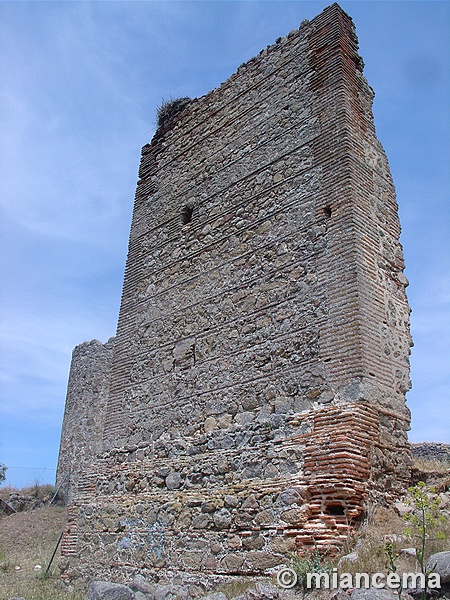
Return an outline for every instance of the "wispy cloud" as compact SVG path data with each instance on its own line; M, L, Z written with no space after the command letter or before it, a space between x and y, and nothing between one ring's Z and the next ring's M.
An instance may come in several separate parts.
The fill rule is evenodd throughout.
M35 313L25 306L17 308L0 322L0 346L7 350L2 357L0 380L5 397L0 409L2 415L16 415L22 413L26 419L53 424L60 421L63 405L72 348L77 344L94 337L95 332L104 341L115 332L109 329L110 323L102 321L101 310L85 313L78 308L78 312L70 315L70 310L64 311L62 305L57 313Z

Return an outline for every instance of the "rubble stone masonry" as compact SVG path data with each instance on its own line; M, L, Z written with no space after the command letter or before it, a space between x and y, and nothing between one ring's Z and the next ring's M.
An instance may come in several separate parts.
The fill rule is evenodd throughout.
M411 450L413 458L423 459L441 462L450 462L450 444L436 443L425 443L419 443L411 444Z
M87 466L102 449L102 443L107 403L109 396L109 385L113 344L114 337L104 344L96 340L78 345L73 351L61 438L60 450L56 480L57 485L60 489L60 494L66 496L66 500L71 501L77 488L79 478Z
M410 456L407 440L409 414L404 401L409 386L409 310L395 194L387 160L375 133L371 108L373 93L363 75L353 22L336 3L243 65L225 83L202 98L193 100L159 130L142 151L118 327L110 363L104 360L109 387L107 409L82 387L81 378L97 378L89 361L73 364L67 405L79 399L97 406L92 449L87 451L89 410L66 409L60 461L62 471L76 458L68 528L63 541L62 575L68 580L92 575L125 582L135 572L160 575L172 570L204 576L265 573L285 561L287 552L312 546L338 548L371 502L389 503L409 481ZM95 439L98 426L104 431L101 449ZM81 433L67 432L78 419Z

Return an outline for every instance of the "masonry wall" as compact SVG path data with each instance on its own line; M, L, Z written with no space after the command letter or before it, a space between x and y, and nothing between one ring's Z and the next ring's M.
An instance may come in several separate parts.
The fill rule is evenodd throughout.
M62 429L59 456L56 479L56 484L60 489L60 494L70 502L73 498L78 485L79 478L84 474L88 466L102 449L102 441L107 402L109 395L109 385L114 338L103 344L97 340L82 343L73 350Z
M433 460L443 462L450 462L450 444L436 443L425 443L417 443L411 444L411 452L414 458Z
M65 578L88 577L94 566L97 575L125 580L134 572L167 574L170 569L193 574L246 574L266 572L284 561L288 551L318 544L335 550L363 515L368 502L390 502L408 481L410 460L406 434L410 424L404 396L409 386L409 317L396 200L387 160L375 134L371 109L373 93L363 76L353 23L337 4L250 60L216 90L195 101L159 130L142 152L103 437L103 452L80 481L63 547Z

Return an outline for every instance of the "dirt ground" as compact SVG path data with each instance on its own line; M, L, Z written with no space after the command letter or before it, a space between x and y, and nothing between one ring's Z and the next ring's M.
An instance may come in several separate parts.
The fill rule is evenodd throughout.
M0 600L9 600L14 597L22 597L26 600L80 600L84 596L73 594L69 594L61 589L58 576L57 561L59 554L59 549L56 555L51 570L51 575L46 577L45 572L64 526L66 521L66 509L61 507L45 507L32 511L22 512L0 517ZM41 566L41 570L35 569L37 565Z

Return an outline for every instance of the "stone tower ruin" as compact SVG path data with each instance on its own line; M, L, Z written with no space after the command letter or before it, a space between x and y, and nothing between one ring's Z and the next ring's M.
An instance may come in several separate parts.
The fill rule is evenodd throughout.
M337 548L372 502L387 503L402 491L409 477L408 416L404 395L409 388L409 312L395 193L386 156L375 134L372 112L373 93L364 78L353 23L336 3L241 66L226 82L200 99L193 100L158 129L153 139L142 151L117 334L105 347L95 340L74 350L62 436L58 478L61 482L70 467L69 521L63 542L62 572L66 579L95 575L123 581L137 571L146 574L172 571L218 575L266 573L285 561L286 552L311 546Z

